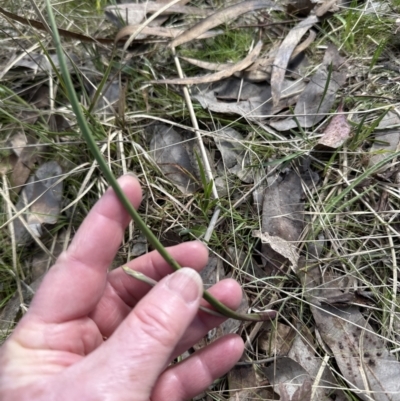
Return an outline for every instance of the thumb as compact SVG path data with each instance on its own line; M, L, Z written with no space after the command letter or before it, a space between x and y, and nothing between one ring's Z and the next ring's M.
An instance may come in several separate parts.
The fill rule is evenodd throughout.
M121 401L132 400L133 394L136 401L149 400L152 390L160 375L169 363L174 350L198 311L203 290L202 280L195 270L188 268L184 268L166 277L155 286L137 305L110 338L87 358L90 366L85 366L89 381L94 381L91 392L100 386L101 393L98 399L116 400ZM107 388L108 397L103 393Z

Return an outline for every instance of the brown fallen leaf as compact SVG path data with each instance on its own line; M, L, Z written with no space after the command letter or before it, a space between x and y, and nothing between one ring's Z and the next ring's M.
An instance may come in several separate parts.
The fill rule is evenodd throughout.
M199 102L203 108L220 113L241 115L251 120L262 120L271 116L286 107L295 104L305 85L302 81L295 82L291 81L285 81L285 98L283 98L277 108L272 107L271 88L266 82L254 83L233 78L219 82L213 85L208 86L199 89L199 93L193 95L193 98Z
M245 152L245 148L243 145L244 137L237 131L230 127L225 127L217 132L214 137L214 140L218 149L221 153L223 163L230 173L235 175L244 182L249 183L254 182L254 171L257 170L251 168L252 164L251 161L250 154Z
M197 84L202 84L207 83L216 82L229 77L233 75L235 72L240 71L246 68L254 62L257 58L261 51L262 46L262 42L260 40L251 52L242 60L237 63L233 64L230 68L225 70L199 77L188 78L168 79L150 81L151 83L168 84L190 85Z
M277 46L273 46L266 56L260 58L248 68L241 73L241 78L242 77L253 82L259 82L265 80L270 81L271 77L272 70L279 47L279 45L275 45ZM316 33L314 30L310 30L309 36L301 43L295 48L290 57L289 62L290 63L298 56L308 48L310 44L314 41L316 37ZM285 87L285 81L282 86ZM290 67L290 64L287 65Z
M312 334L306 327L302 327L302 332L297 334L293 340L287 356L299 364L309 375L312 379L312 383L315 389L313 401L346 401L348 400L340 385L331 371L331 366L327 363L323 369L322 375L320 374L322 365L324 362L322 357L317 357L316 347L310 345L314 343L314 339ZM320 378L317 383L316 378Z
M182 29L174 28L163 27L151 26L147 26L141 29L140 35L144 36L145 35L156 36L170 38L174 38L180 35L183 31ZM129 37L139 29L139 25L129 25L122 28L118 33L115 38L115 42L119 42L121 40L125 37ZM215 30L206 32L199 37L199 39L204 39L214 37L223 33L224 32Z
M324 119L334 104L336 97L336 93L345 81L345 74L338 72L329 73L328 67L323 64L312 77L305 89L300 96L296 105L294 112L295 118L276 121L270 123L271 127L279 131L287 131L298 126L305 128L311 127Z
M192 164L190 156L184 144L184 137L173 129L173 128L163 124L157 124L150 127L146 130L147 134L151 136L150 145L150 154L154 161L169 180L173 183L185 194L190 194L196 191L198 185L195 179L195 170Z
M273 68L272 67L271 83L273 102L274 106L278 103L281 97L282 87L287 67L293 52L304 34L315 24L319 21L318 17L312 15L302 21L293 28L291 30L281 44L276 55Z
M39 158L39 153L40 147L36 145L38 141L35 135L25 135L20 132L17 134L23 135L26 139L26 145L19 150L18 158L13 166L11 176L11 181L14 193L19 193L28 179L35 164Z
M380 122L374 133L375 140L370 150L371 155L369 161L368 166L371 167L375 165L387 157L391 152L395 152L397 150L400 143L400 119L396 113L389 111ZM376 173L381 173L385 171L390 163L388 163L380 168Z
M227 260L231 262L235 266L236 266L249 275L250 278L253 277L260 279L262 279L265 277L265 273L252 256L247 256L243 250L237 249L233 247L228 247L226 252Z
M121 85L121 83L118 79L113 81L105 83L102 93L98 93L97 88L92 85L89 88L88 93L94 103L92 106L97 113L106 117L110 115L114 115L118 112L122 112L125 110L118 110L121 102L124 98L125 94L124 89Z
M360 312L358 307L350 306L331 306L319 301L323 298L341 292L338 286L339 281L332 276L332 280L326 280L323 284L320 270L318 266L299 270L298 274L307 289L306 293L312 306L311 310L321 338L330 349L342 374L349 385L349 389L355 392L360 399L367 401L400 401L400 364L387 348L385 342L374 330Z
M347 0L325 0L323 3L318 6L315 10L315 15L319 17L323 17L326 13L340 10L339 6L343 4Z
M309 167L309 159L299 160L298 171L292 169L283 175L276 178L275 182L266 189L264 193L261 233L256 233L263 241L262 251L266 259L266 264L265 268L268 275L278 271L282 265L290 261L292 268L296 268L298 260L297 244L304 228L304 186L313 187L318 181L318 174L314 173Z
M260 380L256 373L255 365L249 365L245 366L235 366L228 374L228 386L233 395L230 396L229 401L238 401L261 400L266 400L273 399L273 393L270 389L262 388L260 384Z
M61 167L54 160L43 164L39 167L35 174L31 176L20 195L16 207L18 211L22 209L33 201L33 204L22 215L34 234L39 238L42 233L42 225L47 224L56 224L60 211L63 184L60 180L62 173ZM28 243L31 239L30 235L18 217L13 221L16 241L20 245Z
M268 8L271 10L282 10L282 7L269 0L249 0L231 6L219 11L192 27L176 38L170 43L169 47L175 47L192 40L196 39L205 32L221 24L225 24L243 14L253 11Z
M309 0L291 0L287 5L287 10L288 14L300 16L304 17L308 15L313 8L315 7L316 3L315 1Z
M272 325L266 330L261 331L257 338L257 344L258 348L264 351L268 355L278 356L280 357L289 355L288 353L292 346L293 341L296 335L295 330L291 327L281 323L277 322L276 324Z
M307 380L306 380L296 389L292 395L289 395L289 393L286 387L283 383L280 383L279 387L281 396L280 400L283 401L312 401L311 398L312 391L311 380L309 379Z
M275 253L281 256L284 260L288 260L291 264L291 268L296 271L299 255L297 248L297 244L291 242L287 240L277 236L273 236L268 234L268 232L262 232L258 230L254 230L252 234L253 237L260 238L264 249L269 248Z
M319 140L315 148L317 150L325 149L331 151L336 149L343 145L350 135L351 129L346 116L343 112L342 106L340 106L333 118L330 121L328 125L325 129L323 135Z
M268 366L264 368L264 372L273 387L275 392L279 394L282 400L287 401L310 401L311 395L312 379L306 371L296 362L289 358L279 358Z
M254 63L244 70L234 74L236 77L245 79L252 82L259 82L271 79L270 78L271 72L278 46L273 46L268 52L267 54L257 59ZM213 71L221 71L230 68L234 63L214 63L186 57L182 57L180 58L200 68ZM289 61L294 59L308 47L316 38L316 32L311 29L309 37L295 48Z

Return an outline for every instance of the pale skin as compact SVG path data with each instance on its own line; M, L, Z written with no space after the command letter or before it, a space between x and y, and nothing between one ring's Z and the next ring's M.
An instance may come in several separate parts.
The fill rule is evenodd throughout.
M204 390L216 379L231 369L243 353L243 341L238 335L227 335L181 362L170 366L173 360L198 341L211 329L219 325L224 319L199 311L199 305L208 306L201 298L202 283L198 272L207 264L208 250L199 242L188 242L168 249L180 265L190 267L172 274L172 270L155 251L127 263L131 269L141 272L160 283L153 288L125 274L120 268L107 272L118 250L130 219L110 188L92 209L77 232L68 250L62 254L47 274L33 300L28 312L21 320L10 337L0 349L0 400L29 401L182 401L190 399ZM223 280L210 289L211 294L231 308L237 308L241 300L241 287L233 280ZM139 182L133 176L125 175L118 180L134 207L138 207L142 198Z

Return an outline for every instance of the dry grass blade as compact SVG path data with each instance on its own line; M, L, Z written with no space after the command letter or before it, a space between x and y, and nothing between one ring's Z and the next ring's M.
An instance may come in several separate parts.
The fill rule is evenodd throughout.
M189 85L207 83L216 82L229 77L233 75L233 74L246 68L253 63L258 57L261 51L262 46L262 42L260 40L252 51L244 59L237 63L233 65L228 69L211 74L199 77L188 78L168 79L153 81L150 83L168 84Z
M292 54L302 37L313 25L319 21L319 18L315 16L310 16L291 29L291 30L283 41L276 55L272 72L271 82L273 102L275 106L279 101L281 96L282 86L288 64Z
M141 31L141 35L148 35L169 38L174 38L182 34L183 30L176 28L159 27L155 27L145 26ZM120 30L116 36L115 42L118 42L126 36L130 36L139 29L140 25L128 25ZM224 32L220 31L209 31L200 36L200 39L204 39L214 37Z
M249 311L279 310L279 321L244 324L231 321L193 347L197 350L223 332L237 332L247 343L240 367L257 364L256 369L234 369L226 379L209 388L199 401L219 400L280 399L291 401L399 400L398 384L400 351L399 241L400 223L399 111L397 105L399 84L398 2L380 1L344 3L340 0L296 0L279 12L273 11L281 1L249 1L239 4L219 2L209 6L195 4L217 13L209 18L180 14L192 9L167 8L187 0L167 0L133 5L142 21L125 28L127 7L122 5L109 24L101 11L107 0L53 2L58 26L75 32L61 38L64 52L72 62L66 66L85 109L84 119L89 121L104 160L116 175L133 170L146 193L139 211L165 247L194 239L205 241L211 254L208 281L213 284L229 276L240 282ZM0 170L7 182L0 189L0 240L3 245L0 260L0 336L7 336L29 304L25 288L35 282L39 268L46 272L53 261L55 238L61 237L64 250L88 211L107 188L106 180L88 152L65 94L66 84L43 20L34 16L33 0L3 0L0 10L1 71ZM32 219L51 217L34 209L41 201L35 198L20 209L15 205L28 177L46 162L55 161L62 167L63 201L57 224L43 226L43 234L37 243L19 244L14 228L22 223L33 236ZM251 65L228 78L204 85L152 85L149 81L164 78L187 78L227 71L248 55L260 38L264 41L259 57ZM112 267L123 266L133 257L152 251L152 246L131 223ZM297 41L288 53L278 106L273 105L271 77L278 52L288 33ZM185 58L186 76L182 72L174 49L167 46L203 29L197 40L220 33L219 37L184 43L178 53ZM297 163L308 155L311 170L317 172L322 180L309 186ZM120 28L117 38L122 47L132 39L144 43L126 54L108 39L105 47L93 37L114 38ZM298 271L303 265L307 276L315 266L323 278L314 286L302 285ZM53 117L65 117L68 127L60 131ZM164 124L161 132L149 136L149 126ZM348 283L336 289L330 275ZM45 259L40 256L40 245L48 249ZM19 297L17 269L23 298ZM35 188L45 185L36 178ZM296 34L303 25L304 36Z
M233 63L216 63L204 61L192 58L186 57L179 57L183 60L187 62L200 68L212 71L221 71L226 70L232 67Z
M268 8L271 10L282 10L282 7L268 0L250 0L229 7L217 12L194 26L175 39L170 43L170 47L176 47L182 44L198 38L203 33L217 26L228 22L238 17L239 16L252 11Z

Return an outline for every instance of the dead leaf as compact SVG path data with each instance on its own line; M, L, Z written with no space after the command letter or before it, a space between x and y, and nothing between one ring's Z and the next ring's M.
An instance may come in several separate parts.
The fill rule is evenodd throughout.
M163 27L153 26L147 26L140 30L140 34L142 37L146 35L163 37L170 38L174 38L180 35L183 31L182 29L174 28ZM129 25L122 28L118 33L115 38L115 42L119 41L125 37L129 37L138 30L140 25ZM199 37L199 39L205 39L214 37L223 33L220 29L206 32Z
M292 343L296 335L295 330L291 327L281 323L277 322L275 324L270 326L269 330L262 330L257 339L257 344L259 349L263 350L267 355L278 356L287 356L289 351L292 347Z
M334 71L338 71L341 66L344 63L345 59L341 56L339 51L337 47L331 43L329 43L325 52L323 60L323 65L327 66L328 68L331 64L333 72Z
M294 27L287 35L280 46L275 58L274 65L272 69L271 84L273 101L273 105L277 105L281 97L283 82L289 61L294 50L304 34L315 24L319 21L319 18L315 16L309 16Z
M272 399L273 395L271 391L272 390L260 388L260 380L257 376L254 364L245 366L235 366L228 374L228 383L230 391L235 393L229 399L229 401L238 401L261 400L267 400Z
M291 0L287 5L287 10L288 14L292 14L302 16L307 16L311 10L315 7L317 1L313 0Z
M281 176L276 178L275 182L266 189L264 193L262 224L262 231L254 234L263 240L262 251L267 261L266 269L267 274L271 274L278 269L289 260L293 269L296 269L298 258L297 243L304 228L304 217L303 213L304 209L304 185L311 187L317 183L318 179L318 175L309 168L309 159L299 160L299 171L291 170Z
M343 112L342 107L340 107L337 112L334 116L330 121L328 125L324 131L323 136L319 140L315 148L317 150L326 149L330 151L337 149L347 140L350 134L351 129L346 116Z
M34 201L34 202L22 216L30 227L33 232L37 237L41 237L42 233L42 225L47 224L56 224L60 210L63 186L62 181L57 183L60 180L62 173L61 167L55 161L51 161L40 166L34 175L32 175L21 193L16 207L18 211L22 209L27 205ZM25 244L32 239L18 217L14 221L14 227L16 242L20 245Z
M227 255L227 259L235 266L240 269L244 272L248 274L251 281L254 277L260 279L265 278L265 273L257 263L254 258L249 255L246 256L245 252L241 250L236 250L232 247L228 247L227 252L226 250Z
M226 127L218 131L214 137L217 148L221 153L224 164L230 173L236 175L241 180L246 183L250 183L254 181L254 170L249 167L252 165L250 155L245 153L245 148L242 143L244 139L242 135L231 127Z
M400 383L398 379L400 372L400 364L387 348L382 338L376 334L374 330L359 311L358 307L351 306L341 307L327 305L320 302L321 298L325 297L328 290L331 295L340 291L337 279L328 280L323 284L319 267L300 270L299 274L304 284L308 290L309 300L312 305L311 310L321 338L332 352L338 366L349 385L350 390L354 391L361 400L390 401L400 401Z
M254 62L258 57L261 51L262 46L262 42L259 41L252 51L242 60L237 63L233 64L230 68L225 70L199 77L187 78L167 79L152 81L150 81L151 83L168 84L191 85L196 84L202 84L207 83L216 82L229 77L233 75L236 71L241 71L246 68Z
M315 10L315 15L319 17L323 16L329 12L335 12L340 10L340 5L341 5L345 4L346 0L325 0L323 3L318 6Z
M23 186L27 181L35 163L39 160L39 153L40 147L35 145L37 141L36 137L32 135L25 135L21 133L16 133L19 135L23 135L26 139L26 146L21 149L17 160L13 167L11 175L11 182L13 186L13 190L15 193L19 193Z
M336 97L336 93L344 82L345 78L344 73L335 72L329 73L328 68L323 64L312 77L310 81L300 96L296 105L294 112L296 119L292 118L284 120L269 123L273 128L279 131L287 131L298 126L305 128L311 127L324 119L334 104Z
M384 159L387 158L390 152L394 152L398 149L400 142L400 118L396 113L389 111L380 122L374 133L375 139L376 140L371 147L370 152L371 155L369 161L368 166L371 167L377 164ZM388 167L388 163L380 168L376 173L383 173Z
M94 108L97 113L102 115L106 117L117 113L124 112L124 110L119 110L119 106L121 99L125 96L124 89L121 85L120 80L115 80L111 82L106 82L103 89L103 92L99 94L97 88L94 88L91 84L89 91L89 95L96 103Z
M262 232L255 230L253 233L253 237L260 238L262 243L268 245L273 251L277 253L284 258L290 261L292 270L297 270L297 263L299 258L299 254L297 250L297 245L293 244L286 240L279 237L270 235L266 232Z
M280 382L279 388L280 386L281 401L311 401L311 380L305 380L301 386L297 388L297 390L290 396L284 384Z
M225 127L224 129L218 130L214 136L214 140L218 149L221 153L222 158L224 163L227 168L230 168L237 164L241 164L243 160L244 154L245 149L242 143L244 140L243 135L234 129L230 127Z
M184 139L182 135L177 132L171 127L161 124L156 124L147 129L147 133L151 134L150 149L150 154L153 158L155 162L170 181L176 185L184 194L190 194L196 191L198 185L195 179L195 171L191 161L190 155L184 145Z
M143 234L138 230L134 232L136 236L133 240L133 244L131 250L131 256L133 257L137 257L142 255L148 252L148 243L146 238L144 234Z
M267 54L257 59L254 63L244 70L236 72L233 75L239 78L243 78L248 81L254 82L269 81L276 54L278 50L279 46L273 45ZM213 71L221 71L230 68L234 63L219 63L207 62L191 58L181 57L184 60L200 68ZM308 38L295 48L291 56L290 61L291 62L311 44L315 40L316 32L310 29L310 34ZM292 69L289 64L290 71Z
M271 1L267 0L249 0L230 6L215 13L206 19L200 22L193 27L189 29L172 41L169 46L171 47L175 47L192 40L196 39L205 32L219 25L228 23L239 16L249 12L267 8L271 10L282 10L282 7Z
M312 346L314 343L314 339L312 334L306 327L302 327L301 333L297 334L291 343L291 347L287 356L296 362L305 369L314 382L312 384L316 387L313 401L348 401L348 399L342 390L340 385L331 371L330 365L326 364L320 377L318 382L314 381L319 375L321 367L324 362L321 357L317 357L315 348Z
M231 78L233 79L224 80L213 85L199 88L199 92L193 96L204 108L218 113L237 114L252 120L262 120L278 112L283 108L293 104L297 101L298 96L304 86L304 82L285 81L285 92L286 96L276 108L272 107L271 88L266 82L256 84Z
M141 3L126 3L107 6L105 9L105 17L120 29L116 37L115 42L116 43L124 37L132 35L139 28L140 24L144 22L148 14L152 14L165 7L166 3L157 1L148 1ZM195 7L191 7L175 4L166 9L154 20L150 22L150 26L144 28L144 30L141 29L141 33L135 37L136 40L143 39L146 35L144 31L148 31L158 27L165 22L169 15L174 14L187 14L203 16L209 15L212 11ZM179 33L183 33L181 29Z
M264 368L264 372L270 382L273 386L275 392L281 396L281 400L290 401L310 401L311 393L312 379L306 371L296 362L289 358L279 358L268 366Z

